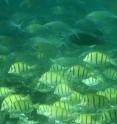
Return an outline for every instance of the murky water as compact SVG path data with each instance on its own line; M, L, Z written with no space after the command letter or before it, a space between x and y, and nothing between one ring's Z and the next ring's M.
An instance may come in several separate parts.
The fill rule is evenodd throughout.
M117 33L117 0L109 1L111 0L36 0L0 0L0 124L112 124L110 123L117 124Z

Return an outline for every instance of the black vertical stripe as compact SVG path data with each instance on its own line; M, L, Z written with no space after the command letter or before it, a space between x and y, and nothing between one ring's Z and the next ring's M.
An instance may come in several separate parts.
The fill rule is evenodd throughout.
M50 80L52 83L52 80L53 78L52 79L53 75L52 77L53 73L54 72L50 72ZM48 80L48 79L47 78L47 80Z
M21 63L17 63L17 72L20 73L21 73Z
M95 61L97 65L98 63L98 58L99 60L98 52L96 52Z
M107 55L105 55L105 65L109 64L108 63L107 59L108 59ZM109 61L110 61L110 60L109 59Z
M12 70L11 72L13 72L13 73L15 72L16 74L17 70L14 63L14 64L11 66L11 70ZM13 71L15 71L13 72Z
M20 108L20 110L22 110L21 104L18 102L22 101L21 98L19 97L20 99L17 98L18 96L15 96L16 101L14 102L17 103L18 106L16 106Z
M55 75L55 83L57 86L57 75ZM58 80L58 82L59 82L59 81Z
M103 61L104 58L104 54L103 53L99 53L101 54L101 59L100 63L103 64L103 63L104 59ZM105 63L104 62L104 64L105 64Z
M93 62L93 55L92 54L94 53L89 54L91 55L91 57L87 56L89 57L87 58L91 58L91 62Z
M78 78L80 75L80 68L82 67L78 66L78 71L77 69L78 73L77 71Z
M83 71L82 75L82 79L85 78L86 78L84 74L85 74L86 69L83 67L82 70L83 68L82 73Z

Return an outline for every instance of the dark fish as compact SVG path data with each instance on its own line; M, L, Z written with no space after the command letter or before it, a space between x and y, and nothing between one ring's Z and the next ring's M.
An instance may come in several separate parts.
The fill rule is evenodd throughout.
M93 45L100 45L104 44L104 42L103 38L89 33L85 32L80 32L76 34L75 33L69 36L69 42L77 45L84 45L88 46Z

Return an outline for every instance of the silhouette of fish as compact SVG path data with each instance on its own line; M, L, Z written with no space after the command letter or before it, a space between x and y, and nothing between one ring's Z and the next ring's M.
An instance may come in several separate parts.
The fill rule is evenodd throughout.
M85 32L81 32L77 33L75 35L75 33L70 35L69 38L70 43L76 44L79 45L84 45L88 46L93 45L101 45L105 43L105 42L102 37L95 35Z

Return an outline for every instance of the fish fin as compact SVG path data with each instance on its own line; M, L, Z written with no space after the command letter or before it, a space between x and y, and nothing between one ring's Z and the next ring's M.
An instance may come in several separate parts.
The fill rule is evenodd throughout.
M111 59L110 61L112 65L117 66L117 58L113 58L115 59Z
M96 44L94 44L88 47L91 48L91 49L96 47Z

